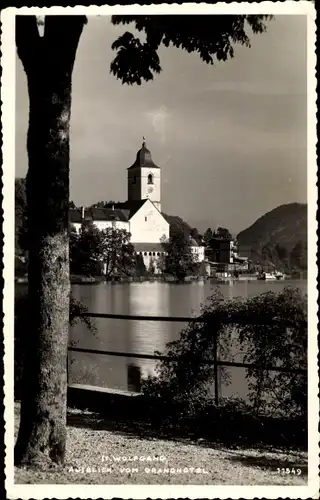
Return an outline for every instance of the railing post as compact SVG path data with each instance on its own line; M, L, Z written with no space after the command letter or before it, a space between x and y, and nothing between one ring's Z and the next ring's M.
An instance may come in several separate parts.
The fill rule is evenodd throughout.
M213 344L214 350L213 354L214 358L214 393L215 405L218 406L219 404L219 392L218 373L218 369L217 360L218 362L217 355L218 346L217 339L218 332L219 331L215 330L213 340Z
M136 392L140 392L141 390L141 369L139 366L132 364L128 364L127 367L127 382L128 390Z

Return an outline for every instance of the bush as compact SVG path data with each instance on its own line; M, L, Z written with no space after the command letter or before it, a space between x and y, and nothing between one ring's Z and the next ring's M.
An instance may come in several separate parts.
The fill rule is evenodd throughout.
M288 370L301 369L307 370L307 298L298 290L287 288L283 292L276 294L269 292L245 301L245 307L242 311L244 318L256 320L260 318L261 324L243 324L237 326L239 340L244 353L244 362L259 366L247 369L247 377L249 381L249 397L255 412L270 415L284 415L288 418L307 419L307 374L297 374L290 372L279 372L262 370L269 365L284 368Z
M23 370L24 356L27 351L26 344L28 340L28 298L27 293L19 293L15 298L15 310L14 333L14 391L16 400L20 398L22 387L22 374ZM94 332L95 328L92 323L89 317L86 316L87 309L83 304L71 297L70 300L70 309L69 322L72 327L78 320L84 323L90 331Z
M212 296L208 306L202 308L201 317L205 322L190 322L187 328L182 331L179 340L168 343L164 354L169 357L178 359L167 359L158 363L155 376L143 380L142 391L154 403L155 407L160 407L167 418L176 420L202 417L213 411L235 411L256 416L283 416L305 420L307 409L307 375L270 371L264 369L269 366L283 367L288 369L307 368L307 301L298 290L288 289L278 294L269 292L247 299L236 298L230 301L225 301L219 291ZM246 377L249 383L248 403L238 400L219 401L219 409L215 407L211 388L214 381L214 366L200 363L198 361L212 359L216 341L218 360L232 361L231 345L238 345L242 354L242 361L256 366L246 369ZM221 367L219 371L224 383L230 383L228 370Z

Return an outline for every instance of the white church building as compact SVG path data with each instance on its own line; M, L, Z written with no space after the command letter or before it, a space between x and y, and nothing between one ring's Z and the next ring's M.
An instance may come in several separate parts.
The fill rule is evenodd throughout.
M128 200L125 202L110 204L103 208L83 208L70 210L70 221L78 232L83 222L90 220L100 230L112 227L116 229L124 229L131 234L130 241L134 246L136 254L141 254L147 269L153 264L156 273L160 271L158 265L165 254L162 242L169 239L170 226L161 211L161 169L153 162L151 154L146 145L145 137L141 148L137 153L135 161L127 170L127 184ZM191 250L196 262L204 262L204 247L198 245L194 239L190 239Z

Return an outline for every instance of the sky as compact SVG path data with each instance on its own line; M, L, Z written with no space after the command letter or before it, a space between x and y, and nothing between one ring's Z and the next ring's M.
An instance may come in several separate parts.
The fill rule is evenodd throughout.
M199 57L176 48L161 48L159 52L162 71L153 81L137 86L125 86L110 73L110 63L116 54L111 49L112 42L126 31L134 32L133 26L113 26L108 16L90 17L81 37L74 68L71 125L71 198L77 206L89 205L100 200L126 201L127 197L127 168L132 164L145 135L154 161L162 170L162 210L168 214L180 216L192 226L202 231L207 228L226 227L235 234L254 223L257 218L279 205L294 202L307 202L307 80L306 73L307 29L305 16L279 16L268 23L268 33L251 36L252 48L236 46L234 59L211 66L202 62ZM17 57L16 84L16 177L25 176L27 169L26 137L28 124L28 99L26 78L20 61Z

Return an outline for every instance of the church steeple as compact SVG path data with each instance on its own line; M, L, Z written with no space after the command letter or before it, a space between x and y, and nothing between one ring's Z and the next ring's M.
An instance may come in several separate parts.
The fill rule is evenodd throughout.
M137 152L135 162L128 169L128 200L135 200L150 199L158 209L161 212L160 189L161 191L161 170L153 161L151 153L149 149L147 149L145 136L144 135L141 149Z
M138 167L140 167L159 168L158 166L154 164L150 150L146 148L146 138L144 135L141 149L137 152L135 161L131 167L128 168L131 169Z

